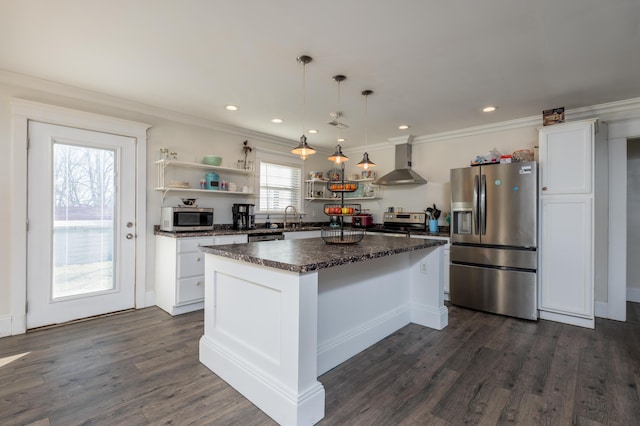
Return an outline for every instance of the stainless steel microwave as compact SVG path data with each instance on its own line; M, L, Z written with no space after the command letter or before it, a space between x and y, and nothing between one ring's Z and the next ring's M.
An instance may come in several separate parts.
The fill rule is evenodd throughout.
M182 207L161 207L161 220L160 229L164 231L173 232L199 231L213 230L213 222L214 208Z

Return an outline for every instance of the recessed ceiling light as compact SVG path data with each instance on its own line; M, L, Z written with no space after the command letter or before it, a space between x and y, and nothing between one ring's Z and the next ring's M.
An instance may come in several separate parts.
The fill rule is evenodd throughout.
M341 138L343 137L339 138L338 137L337 142L345 142L346 140L346 138Z
M483 112L493 112L497 110L498 108L498 106L487 106L482 109Z
M271 121L274 123L278 124L283 123L283 120L279 118L273 118Z
M237 111L238 109L239 108L235 105L228 104L230 105L226 105L225 108L230 111Z
M400 130L405 130L409 129L410 126L405 124L401 125L399 125L398 128Z
M318 130L314 129L310 129L307 131L311 134L317 134L318 132Z

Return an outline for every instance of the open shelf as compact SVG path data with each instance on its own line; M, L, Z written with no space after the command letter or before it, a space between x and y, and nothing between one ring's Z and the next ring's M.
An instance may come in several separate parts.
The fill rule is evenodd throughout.
M253 173L253 170L248 170L228 167L216 166L209 165L201 163L189 162L174 160L159 160L154 163L160 167L166 167L170 166L209 170L214 170L224 172L242 174L248 175Z
M212 190L193 188L184 188L162 187L153 188L157 191L168 192L180 192L203 193L215 195L243 195L248 196L255 195L255 192L228 191L218 190Z

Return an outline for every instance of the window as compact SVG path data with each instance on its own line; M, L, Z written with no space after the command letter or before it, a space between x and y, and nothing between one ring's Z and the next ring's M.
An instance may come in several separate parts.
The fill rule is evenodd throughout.
M283 212L287 206L292 205L300 212L301 210L301 181L302 171L301 167L292 165L280 164L274 162L260 161L259 207L259 211L263 213L279 212Z

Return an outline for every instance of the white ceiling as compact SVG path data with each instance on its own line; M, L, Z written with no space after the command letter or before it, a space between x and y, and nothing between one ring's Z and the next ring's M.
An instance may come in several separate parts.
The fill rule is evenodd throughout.
M347 148L363 145L365 122L362 89L374 90L368 101L368 125L369 145L407 134L418 136L541 114L541 110L561 106L570 109L640 96L640 0L464 0L442 1L418 0L376 1L354 0L236 0L0 0L0 68L294 140L302 133L302 67L295 58L306 53L315 59L307 67L307 99L306 128L318 128L319 135L307 135L312 146L335 146L336 129L328 125L329 113L338 109L337 85L331 78L338 73L348 76L341 86L341 106L348 129L341 132ZM499 110L493 114L481 113L482 106L497 103ZM223 109L228 102L240 106L240 110L232 113ZM276 116L285 120L279 126L269 121ZM396 127L405 122L412 128L403 132Z

